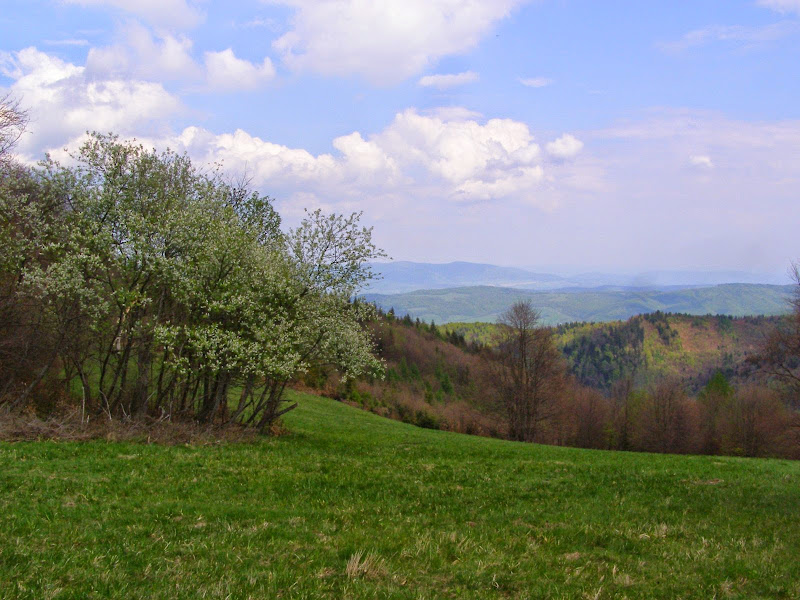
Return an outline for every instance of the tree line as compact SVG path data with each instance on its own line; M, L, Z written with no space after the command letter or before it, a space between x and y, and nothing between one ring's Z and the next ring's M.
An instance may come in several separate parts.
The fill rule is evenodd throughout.
M350 401L375 412L422 426L540 443L617 450L800 458L800 389L788 384L800 369L799 354L789 342L798 316L770 321L775 330L760 353L749 358L759 376L734 386L720 369L697 391L685 381L672 377L654 378L642 383L632 368L598 385L586 385L556 343L558 329L540 326L539 315L531 304L517 303L491 328L489 344L465 340L463 334L388 311L373 324L380 352L387 362L386 380L350 381L346 387L320 378L310 384L332 396ZM641 324L635 320L618 327L594 331L585 341L602 352L604 343L641 344ZM647 322L662 323L663 335L672 338L664 315L655 314ZM783 381L771 375L770 371L791 373Z
M509 437L523 441L540 441L585 447L677 453L728 454L750 456L780 456L800 458L800 331L800 295L799 291L794 303L794 314L788 325L776 328L760 352L749 359L762 371L762 381L733 388L721 372L717 372L698 395L692 399L678 380L665 378L644 389L636 389L631 376L619 379L609 394L581 385L567 376L565 360L555 346L552 329L539 327L539 315L529 301L516 303L500 317L498 340L488 351L498 394L507 416ZM649 318L653 323L662 324L663 319L656 315ZM658 332L664 337L672 334L663 326ZM638 340L639 332L631 331L629 335Z

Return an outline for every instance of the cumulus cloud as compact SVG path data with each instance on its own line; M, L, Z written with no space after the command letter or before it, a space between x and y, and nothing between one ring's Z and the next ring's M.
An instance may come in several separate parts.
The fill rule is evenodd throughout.
M547 153L558 159L568 159L577 155L582 149L584 145L582 141L570 134L566 134L549 143L546 146Z
M138 23L129 23L120 30L120 43L111 46L90 49L87 59L87 72L93 78L131 77L164 81L178 81L204 86L214 91L231 91L256 89L273 78L276 73L271 60L267 57L259 65L237 57L231 48L219 52L211 51L204 52L204 64L199 64L191 54L193 43L187 36L164 33L159 35Z
M66 4L74 4L82 6L89 6L108 7L130 13L145 20L155 26L172 28L185 29L193 27L203 21L203 16L200 10L185 0L60 0Z
M275 69L270 59L266 56L261 65L256 65L248 61L236 57L231 48L218 52L205 52L205 58L206 76L209 87L216 91L255 89L273 78L275 74Z
M568 134L549 144L546 155L526 123L509 119L488 119L458 106L420 112L412 108L400 112L378 132L353 132L332 139L330 152L316 153L262 139L242 130L219 134L194 126L174 134L170 126L172 118L184 110L180 102L159 84L114 75L114 68L104 73L94 62L92 71L31 48L0 56L0 70L13 79L12 94L23 99L31 112L31 133L20 148L27 160L38 158L44 150L57 154L66 146L74 150L87 130L114 131L125 137L136 137L149 145L185 150L200 163L221 162L230 172L247 173L257 186L283 198L316 198L317 204L362 206L366 198L380 206L389 206L405 199L436 204L443 202L464 205L508 199L543 208L553 207L553 196L548 194L563 176L563 165L547 156L572 157L582 143ZM272 77L271 63L256 67L235 57L231 50L205 55L205 66L212 84L219 86L239 85L239 80Z
M554 82L551 79L543 77L536 77L534 78L518 78L518 81L523 85L529 87L538 88L542 88L550 85Z
M794 12L800 14L800 0L759 0L758 4L782 13Z
M290 30L272 44L280 52L286 65L295 70L308 70L328 75L360 75L377 84L388 84L401 81L418 73L443 56L462 53L474 47L491 28L525 0L496 0L490 3L483 0L385 0L381 2L362 0L273 0L296 9Z
M156 83L125 79L93 80L87 76L86 69L42 52L33 47L0 57L3 73L14 80L10 88L12 95L23 100L30 113L29 133L22 138L19 149L27 159L36 159L43 150L57 151L78 139L88 130L113 131L125 134L135 134L152 128L154 124L182 110L181 102Z
M552 205L551 198L538 200L542 186L553 184L553 173L549 173L540 148L526 124L508 119L491 119L485 122L461 117L450 120L409 109L396 115L393 121L381 131L365 137L358 131L332 140L334 152L315 155L305 150L272 143L241 131L217 135L197 127L188 128L176 137L162 143L183 149L202 162L221 162L228 169L241 172L246 171L256 185L286 190L302 190L319 198L355 199L406 196L421 200L437 201L445 199L455 203L470 203L503 199L521 199L530 204Z
M471 70L456 74L435 74L425 76L419 79L418 84L423 87L434 87L440 89L445 89L457 86L475 82L479 80L479 75Z
M154 37L149 29L137 23L128 23L119 32L120 43L110 46L90 49L87 58L87 69L90 75L97 78L118 77L122 76L149 79L172 80L191 80L201 76L201 69L195 62L191 55L192 41L184 36L174 36L169 33Z

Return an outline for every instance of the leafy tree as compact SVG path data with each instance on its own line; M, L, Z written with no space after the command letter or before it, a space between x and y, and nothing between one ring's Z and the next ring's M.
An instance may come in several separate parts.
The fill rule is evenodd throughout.
M42 369L52 370L57 353L63 369L79 379L85 406L110 418L157 415L168 418L181 414L205 422L242 422L264 429L291 407L281 407L286 384L315 366L334 365L346 378L381 371L382 365L373 355L374 344L362 324L373 315L373 306L349 300L372 275L366 262L383 255L371 241L371 229L360 226L360 214L345 216L310 212L298 227L284 234L271 200L223 178L218 172L199 171L187 157L167 151L159 153L109 136L93 134L74 157L75 166L65 167L49 159L27 176L38 191L37 202L30 202L31 195L7 186L1 200L15 220L0 231L0 246L15 251L4 255L3 278L20 282L12 295L35 305L41 314L39 327L48 333L54 350ZM38 382L26 384L18 405ZM237 399L231 406L228 399L235 391Z

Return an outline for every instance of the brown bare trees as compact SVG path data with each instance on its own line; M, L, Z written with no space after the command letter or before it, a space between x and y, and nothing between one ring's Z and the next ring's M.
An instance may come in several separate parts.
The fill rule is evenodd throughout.
M511 306L499 319L500 330L495 348L491 353L493 371L499 399L507 414L509 438L519 441L535 441L542 424L554 415L558 399L563 391L565 383L565 367L563 359L554 343L551 330L540 327L540 316L529 301L520 301Z
M685 453L695 451L695 424L697 420L692 410L694 406L679 383L673 380L665 379L656 383L645 397L641 412L638 434L637 446L648 451L663 453Z
M800 409L800 262L792 265L792 274L795 281L798 285L791 303L793 310L791 315L786 323L775 330L766 342L761 352L750 359L766 374L783 385L787 393L790 404L796 409Z

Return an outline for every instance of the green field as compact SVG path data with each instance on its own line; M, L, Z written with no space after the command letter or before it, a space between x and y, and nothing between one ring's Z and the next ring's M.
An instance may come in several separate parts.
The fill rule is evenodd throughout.
M0 598L409 598L800 598L800 463L790 461L613 453L521 444L419 429L327 400L297 394L302 404L285 419L289 434L255 443L202 446L165 446L97 441L88 443L30 442L0 445Z

